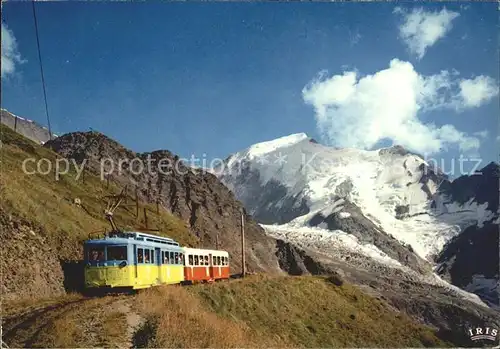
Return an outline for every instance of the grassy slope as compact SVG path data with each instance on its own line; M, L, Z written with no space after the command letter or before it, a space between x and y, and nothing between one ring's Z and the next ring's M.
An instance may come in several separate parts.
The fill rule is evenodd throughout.
M325 278L308 276L304 277L270 277L258 275L242 280L183 288L164 287L148 291L138 296L139 309L149 319L135 343L140 346L159 347L314 347L397 347L448 346L437 337L433 330L412 321L405 315L396 313L389 309L385 303L364 294L358 289L350 285L335 286Z
M110 183L109 188L96 176L86 172L85 181L76 179L76 172L73 166L68 174L64 175L56 182L54 170L47 175L37 174L30 175L23 172L22 166L24 159L33 158L37 160L44 158L49 159L54 167L58 155L52 151L44 148L19 135L7 127L0 125L2 148L0 152L1 158L0 181L1 207L4 214L11 214L24 219L33 225L42 229L50 241L61 253L60 258L73 259L80 257L78 253L82 240L87 238L89 232L101 229L109 229L109 224L104 218L103 212L107 202L101 198L105 195L111 195L118 194L122 188ZM196 239L189 231L184 222L164 210L160 210L160 215L156 215L156 207L150 205L148 217L149 226L159 228L162 234L173 238L184 244L196 244ZM144 226L142 210L145 204L141 204L140 220L136 223L135 212L135 206L130 198L128 207L119 207L115 213L115 221L120 227L129 228L136 226ZM74 198L80 198L83 208L73 204ZM31 171L36 170L36 166L31 162L26 168Z

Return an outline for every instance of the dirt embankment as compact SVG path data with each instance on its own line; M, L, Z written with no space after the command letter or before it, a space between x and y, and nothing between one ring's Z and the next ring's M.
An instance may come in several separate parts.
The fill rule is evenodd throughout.
M58 252L49 245L41 230L22 219L6 213L0 208L0 238L2 242L2 248L0 270L2 276L1 289L2 297L6 300L18 298L41 298L57 296L65 294L63 273L58 256Z

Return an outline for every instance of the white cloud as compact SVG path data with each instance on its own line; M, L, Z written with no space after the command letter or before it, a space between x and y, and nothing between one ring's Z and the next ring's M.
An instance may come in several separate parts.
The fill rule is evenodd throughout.
M452 21L460 15L457 12L449 11L444 8L440 11L426 11L421 8L415 9L408 13L402 9L398 7L393 12L403 16L403 22L399 27L399 36L406 44L411 53L416 55L418 59L422 59L425 54L427 49L436 43L440 39L444 37L452 28Z
M478 137L484 139L488 138L488 134L489 134L487 130L483 130L483 131L474 132L473 135Z
M1 29L1 74L2 78L14 73L16 68L16 65L25 62L18 51L17 47L17 43L12 31L2 22Z
M455 72L443 71L433 76L424 76L415 71L411 63L393 59L387 69L362 77L355 71L348 71L340 75L329 76L323 71L302 90L304 101L314 107L318 128L325 142L342 147L353 147L371 150L379 141L387 139L420 153L434 153L454 145L462 151L476 151L480 145L480 139L457 130L452 124L439 127L431 123L425 124L418 117L423 111L442 108L463 109L476 106L463 96L461 86L475 80L460 80ZM490 99L483 98L479 100L483 103Z
M498 94L498 87L493 78L482 75L470 80L462 80L460 83L460 96L464 102L465 106L470 107L477 107L492 98Z

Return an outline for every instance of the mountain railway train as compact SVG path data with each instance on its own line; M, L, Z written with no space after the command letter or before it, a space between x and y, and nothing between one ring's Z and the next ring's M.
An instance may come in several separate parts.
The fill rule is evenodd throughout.
M191 284L201 282L211 282L225 279L229 279L229 254L225 251L181 247L179 243L169 238L138 232L129 232L115 231L96 238L90 238L84 242L84 256L85 270L84 275L85 289L90 290L135 290L148 288L153 286L169 284Z

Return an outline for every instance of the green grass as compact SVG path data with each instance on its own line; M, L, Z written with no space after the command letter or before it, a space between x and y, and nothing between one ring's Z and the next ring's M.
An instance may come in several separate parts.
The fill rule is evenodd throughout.
M89 232L99 230L108 230L110 227L103 214L106 204L105 195L117 195L123 188L110 181L109 187L96 175L86 171L84 182L80 177L77 181L77 173L74 168L56 180L54 167L58 154L27 139L2 124L0 129L2 145L0 152L1 160L0 183L1 209L4 214L12 214L25 220L31 225L41 229L51 245L59 250L61 259L78 259L81 246L81 242L87 238ZM139 226L144 226L143 207L149 208L148 217L149 227L161 229L158 234L168 236L178 241L183 245L196 245L197 241L184 222L162 208L156 215L156 206L140 203L139 220L135 216L135 207L120 206L115 213L115 221L120 228L129 229ZM53 169L49 174L43 175L39 173L27 174L23 171L23 161L30 158L37 161L43 158L51 162ZM36 164L31 162L25 167L29 171L36 170ZM75 197L82 201L82 208L74 204ZM130 197L129 204L134 201Z
M314 347L443 347L450 346L438 338L434 330L416 323L405 315L392 311L385 303L365 294L352 285L336 286L323 277L304 276L298 277L276 277L257 275L242 280L183 288L171 288L165 287L149 290L138 297L139 308L148 320L149 346L160 347Z

